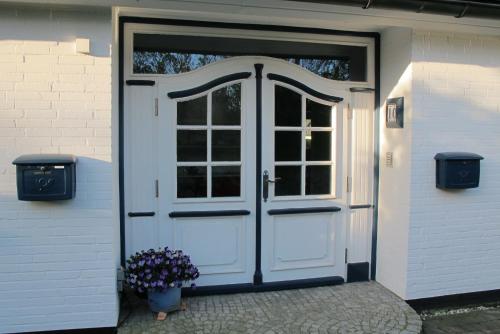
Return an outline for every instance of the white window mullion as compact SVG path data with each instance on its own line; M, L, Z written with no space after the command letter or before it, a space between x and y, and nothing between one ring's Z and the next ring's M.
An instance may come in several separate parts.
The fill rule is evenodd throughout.
M307 133L306 126L306 98L303 94L301 97L301 126L302 124L301 133L301 140L302 144L301 153L301 195L305 197L306 183L306 169L305 165L306 157L306 131Z
M212 93L209 93L207 99L207 198L212 198L212 165L211 167L212 159L212 103Z

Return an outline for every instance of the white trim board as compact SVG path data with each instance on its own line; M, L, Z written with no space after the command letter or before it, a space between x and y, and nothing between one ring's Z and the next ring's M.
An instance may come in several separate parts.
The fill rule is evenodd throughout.
M182 0L161 0L91 0L83 1L61 0L17 0L17 3L31 4L35 3L42 4L100 7L119 7L120 15L218 21L223 22L240 22L264 24L272 24L360 31L379 31L392 26L418 29L452 31L458 33L473 33L500 36L500 21L496 20L464 17L458 19L451 16L417 13L394 10L372 9L365 10L357 7L276 0ZM0 0L6 4L8 0Z

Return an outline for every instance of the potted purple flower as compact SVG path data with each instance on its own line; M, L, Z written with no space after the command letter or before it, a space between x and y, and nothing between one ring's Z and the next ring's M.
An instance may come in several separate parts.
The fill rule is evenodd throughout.
M189 256L184 254L181 250L170 250L166 246L165 249L151 250L138 252L127 260L127 266L125 272L125 280L127 285L139 294L143 294L147 293L149 306L153 312L168 312L180 309L181 305L181 288L184 283L193 281L199 277L199 271L191 262ZM194 287L194 282L190 287Z

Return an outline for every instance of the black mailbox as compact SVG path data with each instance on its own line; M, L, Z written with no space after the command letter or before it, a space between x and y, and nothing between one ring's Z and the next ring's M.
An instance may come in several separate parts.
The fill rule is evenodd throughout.
M17 183L18 199L26 201L40 201L63 200L74 198L76 187L76 157L72 155L60 154L31 154L21 156L14 160L12 164L16 165Z
M459 152L442 152L444 153L439 153L434 157L436 161L436 187L442 189L460 189L475 188L479 186L480 168L480 161L484 158L481 156L473 153Z

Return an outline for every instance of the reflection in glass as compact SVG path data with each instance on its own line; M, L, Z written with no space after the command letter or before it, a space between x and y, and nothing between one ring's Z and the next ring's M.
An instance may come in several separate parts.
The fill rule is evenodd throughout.
M177 105L177 125L207 125L207 96L203 96L198 98L186 101L178 102Z
M171 52L139 51L134 51L134 73L157 74L174 74L188 72L217 61L227 58L229 56L208 54L184 53Z
M230 55L205 54L181 52L140 51L136 50L133 54L133 69L134 73L152 74L175 74L189 72L206 65L212 63L231 57ZM351 75L350 70L350 65L351 61L348 57L338 58L329 58L277 57L302 67L324 78L343 81L350 80Z
M276 179L280 178L275 184L275 196L282 196L301 195L301 166L275 166L275 175Z
M281 86L275 84L275 126L301 126L301 95L291 90Z
M177 167L177 198L184 198L207 197L207 167L203 166L185 166L181 167Z
M181 162L192 161L207 161L207 134L206 130L177 130L177 161Z
M212 161L240 161L240 130L212 130Z
M331 166L306 166L306 195L312 195L331 194Z
M306 130L306 161L331 161L331 132L327 131L316 131Z
M240 125L241 103L241 84L237 83L217 90L212 93L212 125Z
M332 106L318 103L307 99L306 106L306 125L314 127L330 127L332 123L331 119L332 113Z
M212 197L240 197L240 166L212 166Z
M302 131L275 131L275 161L301 161L301 153Z

